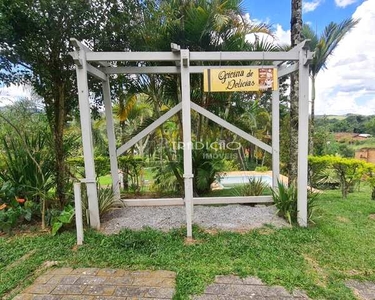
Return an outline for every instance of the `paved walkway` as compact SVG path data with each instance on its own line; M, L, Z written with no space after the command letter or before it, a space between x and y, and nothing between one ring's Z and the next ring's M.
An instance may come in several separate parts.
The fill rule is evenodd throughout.
M354 294L356 295L358 299L363 300L375 300L375 283L373 282L362 282L351 280L346 282L346 285L353 290Z
M303 292L295 291L292 295L281 286L267 286L259 279L255 277L249 277L242 279L239 277L230 275L228 276L216 276L214 283L208 286L203 294L193 298L193 300L225 300L230 299L243 300L247 299L266 300L280 300L309 299Z
M130 271L110 269L102 269L90 268L84 269L60 268L52 270L37 278L33 285L29 287L21 294L15 297L14 300L119 300L142 299L146 300L155 299L172 299L174 291L176 273L168 271Z
M87 268L73 269L68 267L50 270L36 279L34 283L19 295L14 298L16 300L151 300L172 299L174 292L176 273L168 271L129 271L118 269L107 269ZM277 286L267 286L257 278L253 277L242 279L236 276L228 275L230 276L217 276L214 283L208 286L203 294L191 297L194 300L225 300L229 299L234 300L255 299L259 300L294 299L309 299L306 295L300 292L296 292L291 294L281 287Z
M157 271L130 271L119 269L81 268L77 269L67 268L59 268L50 270L36 279L36 281L13 300L152 300L172 299L175 291L175 282L176 276L175 272L161 270ZM255 277L249 277L242 279L237 276L229 275L225 276L221 275L216 277L214 282L206 288L203 294L190 297L194 300L243 300L247 299L266 300L305 300L310 298L300 291L289 292L281 286L267 286L259 279ZM362 300L375 300L375 282L360 282L351 280L346 282L347 286L352 289L357 298Z

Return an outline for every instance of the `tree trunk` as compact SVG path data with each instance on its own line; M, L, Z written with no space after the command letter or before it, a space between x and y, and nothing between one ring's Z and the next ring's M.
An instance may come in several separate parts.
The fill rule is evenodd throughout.
M66 170L65 157L64 142L63 138L64 134L64 129L66 113L64 91L64 87L60 85L57 87L58 91L58 96L55 100L54 111L54 124L53 129L54 139L55 161L56 183L56 193L60 203L60 206L63 207L66 203L66 195L65 191L66 181Z
M298 73L294 72L291 76L290 108L290 151L288 168L289 184L294 184L297 178L298 162L298 118L299 88ZM291 46L293 47L302 41L302 0L292 0L292 6L291 29Z
M315 127L314 129L315 121L315 76L312 76L311 79L312 88L311 93L311 107L310 126L310 139L309 150L309 154L312 155L314 154L314 133Z

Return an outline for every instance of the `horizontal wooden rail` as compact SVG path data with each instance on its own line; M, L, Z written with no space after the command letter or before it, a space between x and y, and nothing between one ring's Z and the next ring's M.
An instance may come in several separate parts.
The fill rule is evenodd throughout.
M272 196L246 196L244 197L197 197L193 198L194 205L198 205L229 204L238 204L245 203L258 204L273 203ZM183 206L184 202L183 198L158 198L156 199L126 199L122 200L125 205L126 206Z

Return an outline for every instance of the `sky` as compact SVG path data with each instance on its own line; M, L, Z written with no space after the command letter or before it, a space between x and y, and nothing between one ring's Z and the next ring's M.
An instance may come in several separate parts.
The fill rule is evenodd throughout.
M303 21L311 26L319 35L326 25L333 21L338 23L347 18L353 17L360 20L359 24L345 36L328 61L327 68L319 73L316 83L316 114L341 115L350 113L367 115L375 114L375 0L305 0L303 4ZM249 19L268 23L272 27L279 42L283 44L290 44L290 25L291 5L290 0L270 0L266 1L256 0L244 0L244 8L249 15Z
M345 19L352 17L360 20L359 24L345 36L327 63L327 69L320 72L316 82L316 114L339 115L351 113L369 115L375 113L375 0L303 0L303 20L310 25L319 34L330 21L339 22ZM266 22L271 26L275 33L278 43L285 44L290 44L290 30L291 0L243 0L243 7L247 14L248 19L257 22ZM30 93L30 88L12 86L0 87L0 106L11 103L15 99L22 97L28 97Z

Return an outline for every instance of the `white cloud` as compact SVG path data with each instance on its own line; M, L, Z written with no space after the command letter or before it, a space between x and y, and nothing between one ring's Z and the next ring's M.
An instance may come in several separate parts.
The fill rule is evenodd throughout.
M375 114L375 87L374 83L375 73L375 41L373 31L375 27L375 1L371 0L367 0L360 5L353 14L353 18L361 19L358 25L350 32L346 36L341 42L327 63L327 70L321 71L317 77L316 88L317 93L316 98L316 114L345 114L350 113L371 114Z
M257 34L257 38L264 39L269 42L281 45L290 45L290 29L286 30L284 30L280 24L275 24L277 25L272 25L272 29L274 37L274 38L266 34ZM255 19L251 19L249 13L246 13L244 16L245 21L251 24L259 24L261 23L270 24L270 20L268 17L265 21L263 20ZM249 42L254 42L255 40L255 36L254 34L250 34L246 36L246 40Z
M2 106L9 105L22 98L31 98L31 88L30 86L20 85L16 85L12 84L9 86L0 86L0 106Z
M314 0L310 1L303 1L302 8L303 12L306 13L313 11L321 4L322 0ZM349 0L345 0L347 1Z
M339 7L345 8L345 7L354 3L358 1L356 0L335 0L335 4Z
M286 30L284 30L280 24L277 24L275 25L276 29L274 33L276 38L277 43L283 45L290 45L291 39L291 34L290 29Z

